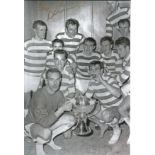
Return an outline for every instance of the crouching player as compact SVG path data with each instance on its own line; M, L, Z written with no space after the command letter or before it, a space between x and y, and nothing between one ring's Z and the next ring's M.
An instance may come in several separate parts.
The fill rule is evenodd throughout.
M61 91L59 90L61 81L62 79L61 74L59 70L55 68L50 68L46 73L46 77L45 81L46 85L42 88L38 89L34 94L31 101L29 108L29 112L26 118L25 119L25 131L26 129L28 135L32 138L35 143L36 141L36 149L37 155L45 155L45 153L43 147L44 144L47 144L56 150L60 149L62 148L54 144L54 138L58 135L68 130L75 124L75 120L73 116L69 114L62 114L66 111L70 111L72 108L72 103L68 102L66 102L64 97Z
M130 128L130 40L127 38L125 37L121 37L117 39L115 43L116 47L117 50L120 57L120 60L122 60L121 66L119 63L118 63L121 67L119 71L120 71L116 78L117 82L118 81L121 88L124 100L122 104L121 105L120 104L119 111L122 117L122 121L123 119ZM127 143L129 144L129 138ZM118 62L121 62L121 61L118 60Z
M113 134L109 142L109 144L114 144L118 141L121 134L121 130L119 126L119 122L120 116L118 109L118 106L121 104L122 100L120 87L118 85L116 80L110 76L110 73L104 72L104 70L101 62L99 61L94 61L90 63L89 70L90 75L91 73L92 79L91 81L90 81L88 89L85 95L86 95L87 98L93 98L98 100L100 104L101 108L100 112L99 110L92 118L89 119L91 120L99 125L101 129L100 137L103 137L104 133L108 128L110 126L111 126L113 130Z

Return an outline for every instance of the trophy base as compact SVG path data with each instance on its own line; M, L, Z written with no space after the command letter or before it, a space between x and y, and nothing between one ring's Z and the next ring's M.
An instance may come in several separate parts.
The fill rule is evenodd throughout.
M80 131L80 132L76 130L77 128L72 132L76 135L79 136L89 136L93 134L93 130L90 128L88 128L88 130L84 132L85 131Z

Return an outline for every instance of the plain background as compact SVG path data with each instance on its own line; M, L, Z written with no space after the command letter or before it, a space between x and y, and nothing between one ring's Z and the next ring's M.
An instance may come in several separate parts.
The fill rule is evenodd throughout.
M155 127L154 123L155 111L155 103L154 99L155 93L155 77L154 73L155 59L155 52L154 48L155 40L154 38L155 34L155 24L154 19L155 9L155 5L152 0L143 1L137 0L132 0L131 3L131 155L151 155L155 154L154 142L155 136ZM0 15L1 19L0 30L1 55L0 59L0 97L1 101L0 106L0 155L20 155L24 154L24 133L23 129L24 121L24 103L23 105L24 97L24 70L23 72L24 64L23 58L24 56L23 48L24 46L24 1L20 0L14 1L2 1L1 4Z

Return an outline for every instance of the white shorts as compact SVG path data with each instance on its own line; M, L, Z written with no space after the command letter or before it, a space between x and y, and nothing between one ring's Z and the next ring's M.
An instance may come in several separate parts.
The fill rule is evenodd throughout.
M35 77L24 73L24 92L26 93L32 91L36 91L39 85L40 79L40 77Z
M25 130L24 131L25 135L31 138L32 138L30 130L30 127L35 123L32 123L25 125Z
M83 94L84 93L87 91L89 82L91 80L88 80L76 79L76 89L80 90Z
M48 139L47 141L42 139L42 138L38 136L39 137L33 138L30 131L30 127L35 123L31 123L26 125L25 124L24 133L25 138L27 136L30 138L32 138L33 142L37 143L35 142L44 143L48 142Z

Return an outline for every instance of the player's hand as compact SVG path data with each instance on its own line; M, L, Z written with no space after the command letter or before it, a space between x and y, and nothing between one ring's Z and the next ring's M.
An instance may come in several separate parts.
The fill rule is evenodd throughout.
M126 96L130 94L130 85L128 84L126 85L125 85L122 87L121 88L122 91L124 96Z
M72 103L68 101L66 102L65 103L62 108L63 108L63 111L71 111L72 109Z
M102 81L102 77L100 73L96 74L96 79L99 83L100 82Z
M76 103L76 99L75 98L71 98L71 100L70 98L68 102L72 102L70 103L74 104Z
M89 103L91 104L89 105L94 105L96 101L95 99L90 99Z
M70 64L72 68L73 73L75 73L77 68L77 64L74 62Z
M69 66L67 66L66 69L70 74L73 74L73 69Z

